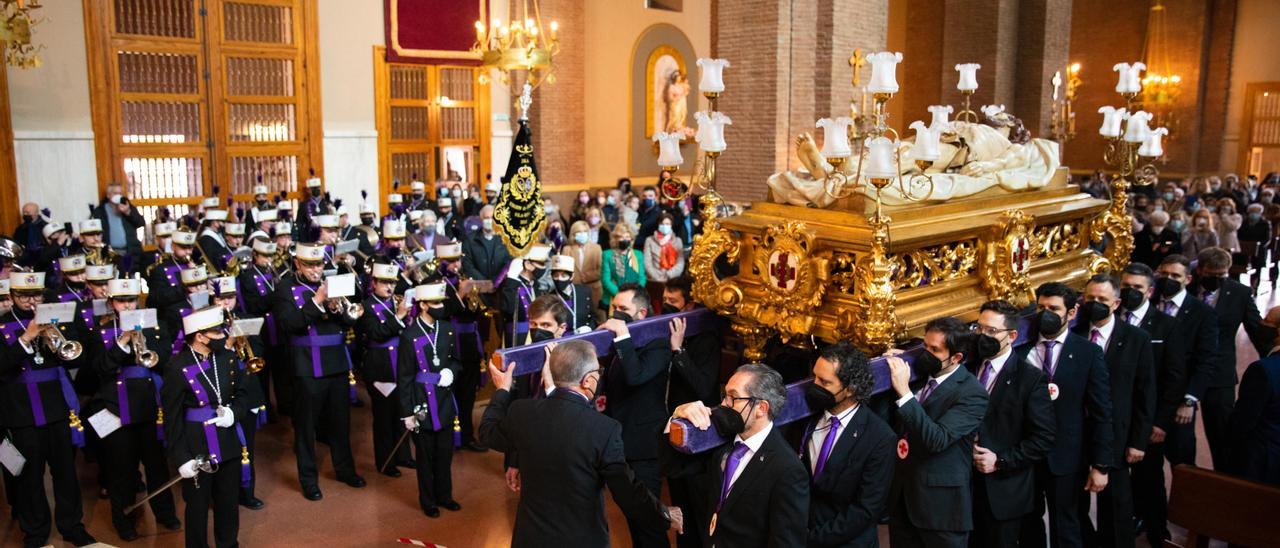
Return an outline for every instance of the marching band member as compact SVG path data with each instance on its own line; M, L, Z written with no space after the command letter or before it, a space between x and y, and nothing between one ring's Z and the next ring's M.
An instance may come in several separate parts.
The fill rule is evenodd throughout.
M293 232L294 226L294 214L292 202L283 199L277 203L277 223L287 223L285 230L277 228L272 232L277 233L284 232L288 233L292 236L296 232Z
M251 226L256 226L261 224L263 220L260 215L264 212L275 210L275 205L270 199L268 187L261 182L261 177L259 176L257 184L253 186L254 198L254 205L248 211L246 217L246 222Z
M72 239L69 233L69 226L65 223L55 223L51 221L42 228L42 234L46 243L35 255L32 265L25 265L30 267L47 268L51 265L55 271L50 274L49 284L57 280L59 273L57 259L74 254L71 250Z
M350 314L344 313L328 297L328 284L323 278L325 251L323 246L312 244L299 244L296 251L294 275L281 280L273 296L275 317L281 330L290 337L292 362L296 376L297 399L294 411L295 450L300 483L305 498L312 501L322 499L315 459L316 424L324 423L338 480L356 489L367 484L356 472L350 445L350 419L349 384L353 379L343 333L356 322Z
M233 256L227 242L222 233L227 217L227 211L223 209L210 209L206 211L197 242L197 248L200 252L204 263L216 272L222 272L226 270Z
M140 293L139 282L134 279L111 279L107 291L112 314L107 323L99 328L100 337L89 337L90 350L101 358L95 362L100 378L116 380L100 384L97 396L106 410L119 418L122 426L100 439L107 457L102 464L107 470L112 522L121 539L130 541L138 539L134 516L125 515L124 509L136 500L138 469L144 466L147 491L155 490L168 479L169 471L164 449L163 416L160 411L163 374L170 359L170 353L163 351L170 340L160 327L147 327L140 331L120 323L121 312L136 310ZM182 527L176 515L172 495L166 491L151 499L150 506L159 524L172 532Z
M55 330L70 341L68 322L52 326L34 324L35 308L44 301L44 273L15 272L10 274L10 290L15 304L0 326L4 344L0 360L0 402L0 421L8 433L8 439L27 462L16 479L17 520L24 534L24 546L35 547L46 545L54 521L64 540L82 546L97 542L84 528L80 487L75 470L74 447L83 445L84 434L79 413L80 409L62 358L51 347L49 334ZM47 466L53 479L55 513L51 520L44 485L44 473Z
M86 258L81 253L60 258L57 262L62 273L60 287L49 289L45 297L46 301L57 302L84 301L88 294L86 283Z
M182 300L168 304L165 309L158 310L159 321L165 324L167 331L177 335L174 342L174 353L181 348L181 340L185 334L181 330L182 318L199 308L194 300L197 293L208 292L208 272L205 266L201 265L181 270L179 277L185 294Z
M599 324L595 318L592 302L591 289L585 285L572 282L575 269L575 260L572 256L564 255L556 255L551 257L550 268L555 289L553 294L560 298L571 313L572 321L569 327L573 332L578 333L590 331Z
M410 200L405 206L406 211L426 210L430 209L430 205L425 196L425 182L416 179L416 173L414 176L415 180L411 181L411 193Z
M162 310L173 304L186 300L186 292L180 281L180 271L194 267L193 250L197 235L189 231L179 230L173 233L171 241L171 253L162 256L160 260L148 267L146 274L147 285L149 289L148 304L151 308Z
M278 210L273 208L262 210L252 210L254 223L253 221L254 231L253 229L247 238L251 241L256 239L271 240L272 238L273 228L278 218Z
M185 504L185 543L187 547L208 545L208 514L211 509L214 515L214 541L217 546L236 546L239 528L239 513L237 502L240 487L249 480L249 458L241 424L254 421L246 391L248 385L234 353L225 346L225 310L217 305L195 311L183 318L184 344L165 371L162 401L169 458L182 477L189 480L181 483Z
M405 222L397 220L383 220L383 236L378 254L374 262L396 265L399 269L399 278L395 290L395 294L402 294L411 287L406 271L408 258L404 252L405 241L407 236Z
M382 217L382 221L391 220L395 220L404 221L404 210L403 195L394 191L387 196L389 210L387 215Z
M170 254L172 249L172 235L177 229L177 224L174 222L156 222L152 227L154 242L156 249L143 252L141 261L135 265L138 272L149 272L153 265L159 262Z
M80 251L85 255L87 264L100 265L121 263L121 257L104 242L102 223L98 218L92 218L80 221L79 226Z
M277 244L255 238L252 243L252 261L239 274L237 280L240 291L239 311L243 317L264 317L264 324L259 337L265 344L260 355L267 360L268 370L258 375L263 402L267 407L268 415L282 410L291 411L292 399L281 390L292 385L279 379L292 377L292 370L284 365L288 363L288 353L278 332L272 310L272 296L279 279L272 266L272 262L277 252ZM277 409L270 407L269 388L272 379L276 382Z
M458 430L455 404L451 388L461 369L455 357L455 334L451 325L444 320L446 313L443 303L447 296L445 283L416 286L414 290L416 314L400 335L398 363L397 388L405 428L414 432L420 507L428 517L439 517L441 507L456 512L462 508L452 497L451 461ZM426 411L425 416L418 413L423 407Z
M289 222L282 221L277 223L273 226L273 230L275 241L277 248L277 254L275 259L273 265L278 275L282 276L290 271L291 267L290 260L290 256L293 249L293 238L292 233L293 225Z
M244 245L246 230L246 225L242 223L227 223L224 228L224 238L227 245L227 249L232 252L238 249Z
M480 452L488 450L475 442L472 413L481 378L480 373L485 354L478 324L479 313L477 299L468 300L468 295L464 292L459 274L461 268L462 246L458 243L436 245L439 277L447 286L448 297L445 302L448 317L454 329L457 340L457 350L455 354L461 366L461 373L455 383L454 392L457 399L461 429L460 436L464 449Z
M364 302L365 312L358 321L357 328L367 346L363 363L363 374L372 406L372 429L375 465L381 466L388 460L392 446L403 432L398 394L393 394L397 380L398 367L408 368L412 365L398 363L398 351L401 332L410 318L412 303L395 292L400 279L400 269L396 264L374 263L371 268L372 292ZM394 460L381 472L391 477L400 477L401 473L396 466L412 466L408 445L401 445Z
M503 303L502 312L506 325L503 331L503 342L505 348L526 344L528 335L528 308L533 299L540 295L536 288L536 283L546 272L546 266L551 250L549 246L538 244L532 246L519 265L518 274L509 276L502 282L501 291Z
M260 383L252 380L261 372L249 370L247 359L264 356L264 349L260 335L246 335L242 341L236 341L231 331L232 323L237 317L236 312L239 305L239 297L236 278L227 276L211 279L214 303L227 312L228 347L237 354L238 371L245 385L246 406L251 414L250 419L240 423L244 437L244 446L247 450L250 464L248 484L242 484L239 496L240 505L255 511L264 507L265 503L255 496L256 470L254 465L256 432L266 419L265 397ZM238 348L232 345L237 344L247 344L247 348Z

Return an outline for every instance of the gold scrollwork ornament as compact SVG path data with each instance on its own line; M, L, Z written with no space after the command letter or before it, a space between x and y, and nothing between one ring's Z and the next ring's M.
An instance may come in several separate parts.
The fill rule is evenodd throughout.
M716 272L715 263L722 256L728 263L738 263L740 245L731 232L721 226L718 219L723 201L716 191L712 190L700 197L703 232L695 237L689 262L689 273L694 278L693 291L695 299L704 306L724 315L733 315L742 299L742 291L733 281L721 279Z
M801 221L790 221L784 224L767 226L754 252L754 270L758 272L764 289L753 319L767 327L773 328L785 335L810 335L816 321L814 312L825 296L828 265L826 259L812 255L816 245L816 234Z
M1019 307L1028 306L1031 301L1030 272L1033 254L1034 237L1034 219L1022 210L1013 210L1005 213L994 227L989 238L982 240L982 281L991 299L1004 299Z
M904 326L897 316L893 277L893 264L888 254L888 218L875 216L872 220L872 239L870 252L860 258L857 263L856 276L857 280L854 287L854 306L859 314L853 334L856 344L866 352L879 353L891 348L904 330Z

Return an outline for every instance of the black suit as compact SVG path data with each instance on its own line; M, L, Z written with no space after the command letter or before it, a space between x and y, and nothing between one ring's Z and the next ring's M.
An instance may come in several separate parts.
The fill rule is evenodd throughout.
M900 437L907 440L907 456L899 460L893 483L890 511L890 539L895 548L906 546L965 546L973 525L971 487L973 435L980 426L988 406L988 394L968 370L958 367L921 402L917 396L927 384L922 380L915 396L893 409L893 424Z
M596 320L591 298L591 290L585 284L571 284L572 294L568 295L558 290L554 290L554 294L561 298L562 302L570 309L573 324L568 326L569 334L576 333L579 328L586 327L593 330L598 324Z
M1280 487L1280 357L1273 354L1250 365L1241 378L1240 397L1233 410L1230 424L1232 445L1230 473L1242 476L1250 480Z
M1204 395L1200 403L1205 433L1213 459L1213 466L1220 470L1227 462L1230 442L1228 436L1230 414L1235 400L1235 386L1237 382L1235 337L1242 324L1260 356L1270 349L1270 340L1261 340L1261 318L1249 287L1229 278L1222 278L1215 297L1213 308L1217 312L1218 340L1217 360L1214 364ZM1204 300L1205 292L1200 291L1199 298Z
M1150 336L1143 330L1113 317L1114 328L1106 344L1105 355L1110 383L1114 435L1115 467L1109 475L1107 487L1098 494L1098 538L1092 543L1104 546L1133 546L1135 535L1133 527L1134 506L1131 479L1125 458L1128 447L1145 452L1150 436L1155 405L1155 388L1153 354ZM1081 499L1081 515L1088 515L1089 501L1087 497ZM1089 336L1092 325L1079 331L1082 336ZM1085 519L1086 536L1092 531L1092 525Z
M1035 469L1045 458L1053 446L1056 428L1054 411L1043 372L1021 359L1015 353L1007 357L991 386L987 410L979 431L978 445L995 453L997 470L986 475L975 471L973 483L974 493L975 530L970 545L976 547L1017 546L1022 518L1034 510ZM982 375L983 364L979 364L977 374Z
M615 420L598 413L585 396L565 390L558 390L547 398L512 401L509 391L499 389L492 396L479 428L479 442L499 451L517 451L521 476L521 494L512 535L512 548L552 546L599 547L609 546L608 524L605 513L602 487L607 486L624 514L654 529L668 527L664 508L647 488L635 479L625 462L621 425Z
M811 481L808 529L808 547L878 547L877 526L887 507L895 465L896 436L892 429L870 409L864 406L848 417L824 465L822 474ZM814 470L813 460L819 455L810 452L809 437L821 427L818 439L825 440L825 434L829 429L823 414L809 420L809 435L802 441L802 462L807 470Z
M415 317L399 335L397 390L402 417L409 417L418 406L427 405L428 413L414 434L420 506L425 510L453 501L451 474L454 428L457 414L451 387L462 372L455 355L455 333L450 322L436 320L432 326Z
M672 356L669 340L664 338L655 339L642 348L636 349L633 339L629 337L614 343L615 360L606 370L606 390L609 414L622 425L622 435L627 463L635 472L637 478L656 496L661 494L661 477L658 464L659 446L662 441L661 434L668 417L665 400L668 369ZM667 545L665 534L655 530L644 530L642 522L629 520L634 545Z
M728 443L699 455L687 456L676 453L667 443L663 442L664 471L668 477L686 479L699 487L700 507L720 510L713 514L715 525L713 532L709 523L684 522L685 530L698 530L705 546L742 547L799 547L806 546L810 487L809 474L792 447L784 439L775 425L751 458L740 463L741 472L721 505L720 500L727 460L734 444Z
M365 312L357 322L356 328L366 347L362 368L362 377L366 384L371 403L372 431L375 465L381 467L387 460L393 446L404 431L401 419L409 415L408 411L401 412L397 394L391 393L384 396L377 388L378 383L397 383L397 369L412 367L398 361L399 338L404 326L398 317L391 299L384 300L371 296L363 302ZM397 458L388 466L387 470L394 468L398 463L410 461L409 446L403 443L397 451Z
M1056 360L1053 374L1049 381L1058 388L1058 396L1054 401L1056 428L1055 442L1045 463L1038 467L1036 481L1035 510L1023 520L1021 535L1022 546L1043 547L1046 539L1041 517L1047 500L1050 516L1049 525L1054 547L1082 545L1082 535L1079 503L1090 465L1110 469L1114 463L1110 386L1104 355L1100 347L1069 331ZM1019 358L1026 360L1030 352L1043 353L1042 342L1028 342L1016 348ZM1086 432L1090 436L1086 445Z
M719 398L718 392L721 361L722 335L717 327L685 338L681 352L674 354L671 363L667 404L670 411L679 405L693 401L702 401L707 407L713 407L718 404Z

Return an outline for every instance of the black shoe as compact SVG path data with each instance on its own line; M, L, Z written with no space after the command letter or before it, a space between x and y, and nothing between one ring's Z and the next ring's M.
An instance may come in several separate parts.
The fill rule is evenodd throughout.
M440 512L439 508L435 506L424 508L424 512L427 517L433 518L437 518L440 516Z
M402 474L398 468L394 466L392 466L381 472L385 475L394 478L398 478L402 476Z
M161 526L170 531L177 531L181 529L181 522L175 517L170 518L159 522Z
M97 543L97 540L85 530L81 529L81 530L71 535L64 535L62 539L78 547L85 546Z
M461 506L458 502L451 500L439 504L440 506L448 510L456 512L461 510Z
M396 465L403 467L412 469L416 469L416 460L411 458L400 462Z
M359 475L353 475L348 477L339 477L338 479L349 486L355 488L361 488L367 485L366 481Z
M313 501L317 501L322 500L323 496L318 486L312 486L310 487L303 487L303 494L306 499Z
M139 533L135 530L127 530L125 531L118 531L118 535L120 539L127 542L136 540L140 537Z
M469 451L480 453L488 452L489 448L481 444L478 442L474 441L463 445L463 448Z
M256 497L250 496L246 497L242 496L240 499L239 504L244 507L251 510L259 510L265 507L265 502Z

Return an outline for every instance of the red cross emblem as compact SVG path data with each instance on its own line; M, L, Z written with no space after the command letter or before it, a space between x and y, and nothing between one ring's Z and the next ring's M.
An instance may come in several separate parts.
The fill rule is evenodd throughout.
M1020 274L1029 270L1030 255L1029 242L1026 237L1018 237L1012 242L1011 251L1011 266L1014 273Z
M796 258L787 252L776 252L770 257L769 273L772 283L779 289L790 291L793 288L797 277Z

